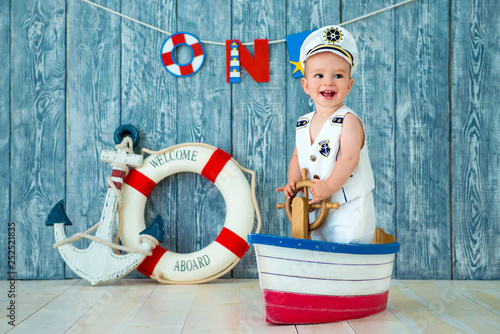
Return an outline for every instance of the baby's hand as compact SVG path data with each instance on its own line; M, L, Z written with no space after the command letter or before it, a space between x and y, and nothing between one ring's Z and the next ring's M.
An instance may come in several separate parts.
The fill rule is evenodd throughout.
M278 192L284 192L285 196L288 198L289 198L294 195L296 181L291 181L283 187L280 187L275 190Z
M310 187L310 192L313 197L308 203L309 204L313 204L317 202L321 201L330 197L332 194L325 181L320 180L316 179L312 179L314 180L310 180L315 184Z

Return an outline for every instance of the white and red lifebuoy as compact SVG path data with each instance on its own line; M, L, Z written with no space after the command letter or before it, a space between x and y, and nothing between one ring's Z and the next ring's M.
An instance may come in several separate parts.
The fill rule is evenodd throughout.
M188 33L178 33L170 36L163 42L161 54L163 64L168 72L176 76L183 77L189 76L195 74L203 65L205 57L203 45L197 37ZM192 52L190 61L185 64L180 64L174 59L173 54L174 50L181 45L185 45L190 48Z
M251 189L245 176L229 154L217 148L203 144L191 143L178 145L165 150L160 154L151 155L145 159L141 167L130 171L124 182L122 193L122 200L121 217L123 226L120 238L123 244L129 247L138 247L138 234L145 229L144 216L145 205L149 195L158 182L170 175L181 172L194 172L202 175L214 183L221 193L226 203L226 216L223 229L213 243L202 249L193 253L181 254L165 250L160 246L155 247L152 255L147 257L137 269L146 276L171 282L184 282L208 280L218 277L228 268L241 259L249 247L246 236L253 230L254 214Z

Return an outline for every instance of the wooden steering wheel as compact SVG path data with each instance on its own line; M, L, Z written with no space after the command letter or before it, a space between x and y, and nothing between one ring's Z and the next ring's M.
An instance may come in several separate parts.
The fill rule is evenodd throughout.
M302 169L302 180L296 183L296 188L292 197L286 199L285 203L279 203L275 206L279 209L285 209L288 219L292 224L292 237L308 239L310 238L310 232L319 228L326 220L329 209L339 209L339 203L331 203L324 199L320 204L316 204L308 205L308 190L314 183L307 178L307 169ZM320 209L319 217L310 225L309 222L308 213L316 209ZM303 189L304 193L304 197L296 197L297 193ZM294 234L294 230L300 231Z

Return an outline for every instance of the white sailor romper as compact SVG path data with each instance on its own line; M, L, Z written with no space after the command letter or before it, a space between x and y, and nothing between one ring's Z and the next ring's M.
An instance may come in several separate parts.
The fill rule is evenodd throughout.
M364 145L360 152L359 161L352 175L337 192L330 197L330 202L338 202L341 207L337 210L329 210L327 221L323 226L311 233L311 239L316 240L323 240L341 243L371 243L375 229L375 213L372 192L374 185L373 173L369 161L367 145ZM315 111L298 118L296 129L296 146L300 169L308 168L308 179L317 178L324 181L329 177L340 154L340 139L344 117L348 112L359 118L349 107L342 106L333 114L323 126L313 144L311 145L309 126ZM309 219L311 223L316 219L319 213L319 209L310 213ZM364 130L364 123L361 121Z

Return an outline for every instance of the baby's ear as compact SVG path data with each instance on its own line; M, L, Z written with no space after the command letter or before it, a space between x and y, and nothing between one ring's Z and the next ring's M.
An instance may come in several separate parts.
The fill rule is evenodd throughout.
M306 94L309 94L308 87L308 83L306 78L304 77L302 77L301 80L302 86Z
M348 91L350 91L353 86L354 81L355 80L351 77L349 81L349 86Z

